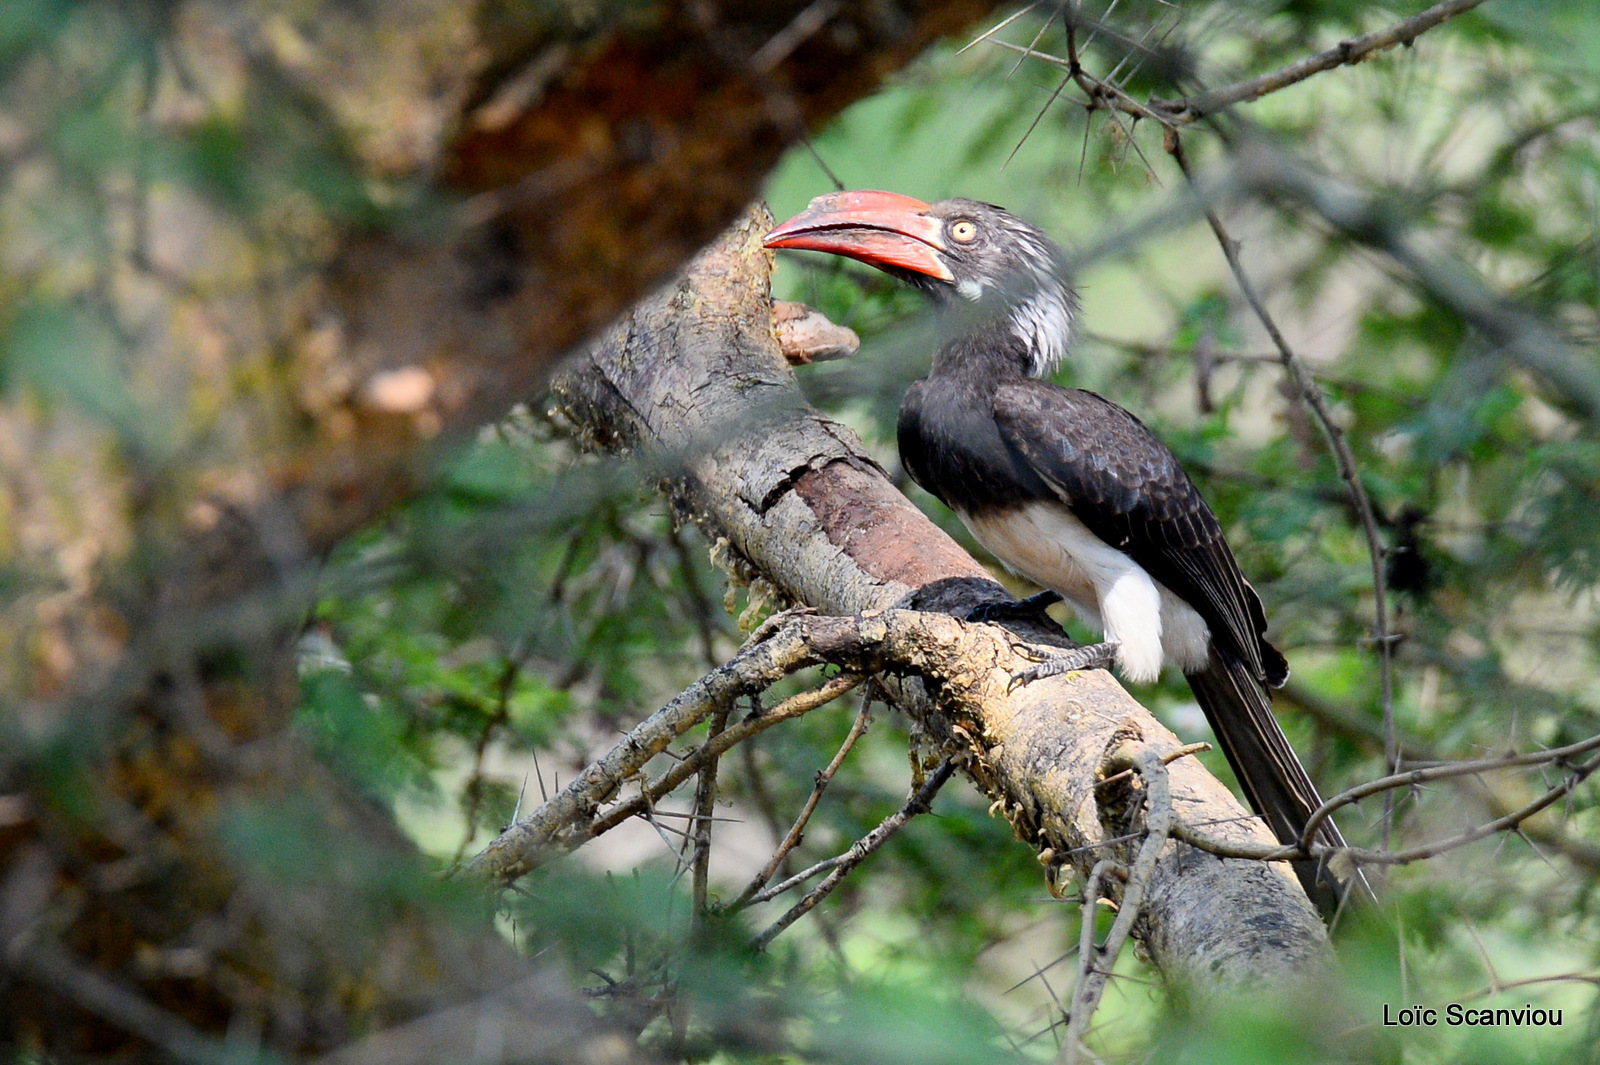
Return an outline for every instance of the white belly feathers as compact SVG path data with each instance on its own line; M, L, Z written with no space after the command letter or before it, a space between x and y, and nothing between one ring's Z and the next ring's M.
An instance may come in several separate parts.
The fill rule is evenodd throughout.
M1203 668L1209 657L1210 630L1196 611L1159 583L1127 555L1097 537L1062 505L1041 502L995 514L979 515L956 512L975 537L1008 568L1043 587L1060 593L1085 623L1119 645L1116 658L1119 671L1132 683L1155 682L1164 662L1187 672Z

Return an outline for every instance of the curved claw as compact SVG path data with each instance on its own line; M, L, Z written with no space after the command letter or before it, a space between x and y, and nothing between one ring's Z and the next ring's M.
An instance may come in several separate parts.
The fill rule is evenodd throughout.
M1012 694L1018 689L1041 679L1066 673L1105 667L1113 661L1118 646L1117 642L1105 642L1081 647L1047 659L1038 665L1014 674L1008 682L1007 693Z

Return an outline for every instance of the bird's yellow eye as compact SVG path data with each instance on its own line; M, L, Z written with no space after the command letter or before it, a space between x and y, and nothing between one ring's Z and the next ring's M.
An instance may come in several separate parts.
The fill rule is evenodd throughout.
M966 220L958 220L951 225L950 234L954 240L964 243L971 242L977 235L977 227L973 222Z

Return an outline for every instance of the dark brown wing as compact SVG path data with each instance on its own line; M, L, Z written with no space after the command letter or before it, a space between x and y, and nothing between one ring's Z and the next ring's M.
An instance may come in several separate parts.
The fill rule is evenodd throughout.
M995 394L994 415L1005 441L1095 535L1128 554L1153 577L1193 607L1211 628L1214 644L1233 652L1265 683L1279 687L1287 678L1287 662L1264 638L1266 623L1260 600L1241 573L1213 513L1174 456L1135 416L1100 396L1030 379L1002 384Z

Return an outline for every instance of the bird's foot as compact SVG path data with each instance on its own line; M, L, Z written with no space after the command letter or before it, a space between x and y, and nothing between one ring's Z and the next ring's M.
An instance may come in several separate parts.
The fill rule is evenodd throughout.
M1059 593L1047 590L1020 600L993 601L981 604L968 613L966 621L980 623L996 623L1008 620L1041 619L1050 620L1045 613L1047 608L1063 600Z
M1105 667L1112 662L1119 645L1115 642L1104 642L1071 649L1067 652L1049 657L1038 665L1013 675L1008 683L1008 694L1022 687L1041 679L1066 673Z

